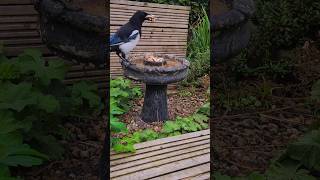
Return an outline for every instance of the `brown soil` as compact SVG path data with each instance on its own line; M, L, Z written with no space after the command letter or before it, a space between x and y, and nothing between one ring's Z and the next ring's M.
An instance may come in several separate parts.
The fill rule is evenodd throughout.
M215 116L212 120L213 124L214 158L214 171L218 170L224 174L235 176L239 176L246 175L254 171L264 172L270 163L271 159L277 156L285 149L288 144L304 134L310 125L314 122L319 120L306 105L310 93L311 87L316 80L320 79L320 62L319 64L320 51L319 47L313 46L306 42L309 46L295 50L297 58L293 74L296 80L292 81L288 81L284 83L275 82L271 82L272 87L278 90L273 92L271 96L266 99L271 105L270 108L261 108L239 111L227 111L216 105L216 112ZM262 85L261 80L255 79L244 79L240 82L244 84L243 88L247 87L244 85L252 84ZM223 74L227 67L225 66L218 66L214 72Z
M206 93L207 89L203 87L198 88L193 90L189 87L185 87L185 88L178 90L173 91L168 94L168 111L170 120L174 120L177 116L184 117L188 116L196 112L208 99ZM156 131L160 131L163 123L161 122L157 122L150 124L144 123L140 118L140 114L142 109L143 103L143 97L133 102L131 110L127 113L121 117L121 120L127 124L129 131L133 132L141 129L150 128L154 129ZM191 93L187 95L182 94L183 91L190 92L191 90Z
M71 134L70 139L61 142L65 148L64 158L60 160L52 161L38 167L36 167L21 169L16 173L24 177L25 180L85 180L97 180L99 176L98 169L99 157L100 159L102 148L102 143L104 140L106 124L106 117L101 117L94 119L88 119L68 120L69 122L64 125L67 129L69 134Z

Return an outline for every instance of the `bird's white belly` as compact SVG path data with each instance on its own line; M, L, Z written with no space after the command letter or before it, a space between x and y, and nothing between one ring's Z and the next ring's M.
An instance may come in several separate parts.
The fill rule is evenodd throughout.
M127 55L127 54L135 48L139 41L140 37L140 35L136 35L138 36L133 40L132 40L129 42L123 44L119 46L120 50Z

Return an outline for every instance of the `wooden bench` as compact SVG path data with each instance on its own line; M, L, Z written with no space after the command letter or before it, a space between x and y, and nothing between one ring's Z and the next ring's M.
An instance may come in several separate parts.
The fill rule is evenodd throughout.
M176 136L146 142L134 145L137 151L134 153L122 153L118 154L114 152L111 152L110 159L110 178L116 180L142 180L147 179L170 180L186 179L201 180L210 179L210 130L204 130L202 131Z

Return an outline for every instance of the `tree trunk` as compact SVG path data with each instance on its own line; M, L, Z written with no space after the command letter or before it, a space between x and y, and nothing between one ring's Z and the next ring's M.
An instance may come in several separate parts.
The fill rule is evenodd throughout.
M145 122L149 123L159 121L164 121L168 119L167 97L167 85L148 85L147 83L146 87L146 91L144 99L144 103L141 115L142 120Z

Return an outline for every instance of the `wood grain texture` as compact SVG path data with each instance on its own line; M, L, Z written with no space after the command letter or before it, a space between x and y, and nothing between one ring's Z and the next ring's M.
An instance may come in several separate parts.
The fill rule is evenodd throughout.
M198 180L210 179L210 135L209 129L197 132L180 135L146 142L135 145L136 153L124 153L118 154L112 151L110 158L111 160L110 165L111 179L120 180L142 180L147 179L168 180L166 179L175 180L181 179Z

